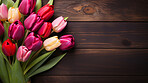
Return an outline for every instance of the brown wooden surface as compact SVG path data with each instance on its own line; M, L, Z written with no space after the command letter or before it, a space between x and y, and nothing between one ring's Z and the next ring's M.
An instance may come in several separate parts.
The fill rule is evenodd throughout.
M70 34L74 35L76 44L75 48L69 51L66 57L56 66L50 70L35 76L32 80L33 83L91 83L148 83L148 21L148 1L146 0L54 0L55 9L55 13L54 18L61 16L68 16L69 20L68 24L66 28L60 35L66 34ZM43 4L47 4L48 0L44 0Z

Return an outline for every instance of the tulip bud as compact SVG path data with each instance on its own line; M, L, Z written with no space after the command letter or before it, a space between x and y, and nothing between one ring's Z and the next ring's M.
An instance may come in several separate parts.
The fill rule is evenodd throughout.
M21 18L21 14L18 9L19 8L10 7L8 11L8 20L11 24L12 23L17 20L20 20Z
M45 19L43 20L47 21L53 16L54 12L53 8L54 10L54 6L52 5L48 6L50 5L48 4L44 6L38 10L37 14L43 18L41 19Z
M45 50L50 51L51 51L55 49L61 45L60 40L59 41L58 36L55 36L51 37L45 40L43 43Z
M75 43L74 41L74 37L71 35L65 35L60 38L61 46L59 48L64 51L64 50L68 50L74 47Z
M4 31L4 27L2 23L1 22L0 20L0 36L3 35Z
M2 50L5 55L8 56L13 56L15 54L16 48L15 44L10 41L12 40L8 39L7 40L3 42L2 46Z
M63 19L65 18L61 16L57 18L52 22L52 26L54 27L52 27L54 32L58 33L62 31L66 26L67 25L67 21Z
M34 13L33 13L27 17L24 22L24 24L26 28L27 29L34 32L38 30L41 26L43 24L44 20L41 19L41 17Z
M20 39L24 36L24 31L25 33L23 25L19 20L16 20L16 21L12 23L9 27L8 34L9 37L15 40L19 40Z
M31 50L29 50L24 46L20 46L18 49L16 56L18 61L24 62L28 60L31 53Z
M42 37L46 38L50 35L52 27L52 24L49 22L44 22L44 23L40 29L39 28L38 34Z
M2 3L0 6L0 20L2 21L6 21L8 17L8 10L6 5Z
M34 9L36 4L36 0L22 0L22 1L19 6L19 10L22 14L27 15L32 13Z
M40 49L42 45L42 41L40 36L36 34L33 33L35 32L31 32L27 37L25 40L24 45L25 43L25 45L29 50L36 51Z

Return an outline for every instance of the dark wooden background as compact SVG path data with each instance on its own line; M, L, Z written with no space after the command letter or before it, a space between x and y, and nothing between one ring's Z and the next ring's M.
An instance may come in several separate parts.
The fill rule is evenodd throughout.
M38 75L32 78L32 83L148 83L148 0L55 0L54 3L55 9L55 13L54 18L61 16L69 17L68 21L68 25L64 31L62 31L62 34L70 34L74 35L76 44L75 48L69 51L65 58L57 65L55 67L48 71ZM43 0L43 4L47 4L48 0Z

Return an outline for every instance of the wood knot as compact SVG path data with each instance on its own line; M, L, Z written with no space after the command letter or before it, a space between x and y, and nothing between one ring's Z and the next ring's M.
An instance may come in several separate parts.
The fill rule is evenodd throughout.
M129 40L125 39L126 40L122 40L122 44L126 46L130 46L131 44L131 42Z
M93 7L89 6L85 6L84 8L83 6L83 12L86 14L91 15L95 13L96 11L97 10Z

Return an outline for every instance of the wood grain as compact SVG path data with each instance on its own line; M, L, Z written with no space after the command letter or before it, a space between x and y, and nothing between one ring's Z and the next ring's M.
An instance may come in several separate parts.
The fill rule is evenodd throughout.
M136 75L141 75L143 76L148 75L148 54L148 49L72 49L61 62L52 69L41 74L38 75L45 76L111 76L109 75L116 76L125 76L129 75L129 76L133 75L138 76Z
M91 49L110 48L148 48L148 23L144 23L140 22L141 23L135 22L68 22L68 24L66 28L60 34L60 36L66 34L72 34L75 38L76 46L74 47L79 48L87 48ZM53 35L57 35L59 34L55 34Z
M69 17L69 21L148 21L148 16L147 18L148 12L148 10L145 8L148 8L148 1L146 0L55 0L54 3L55 9L55 13L54 15L55 17L63 15L61 16L64 16ZM44 0L44 4L46 4L48 0Z

